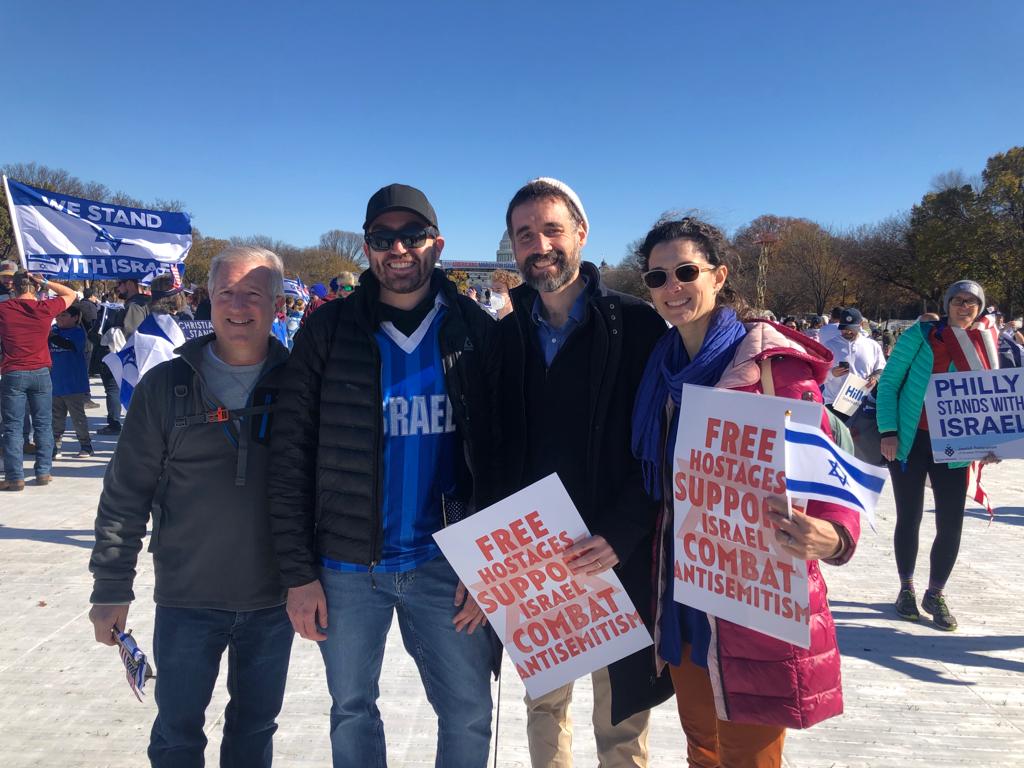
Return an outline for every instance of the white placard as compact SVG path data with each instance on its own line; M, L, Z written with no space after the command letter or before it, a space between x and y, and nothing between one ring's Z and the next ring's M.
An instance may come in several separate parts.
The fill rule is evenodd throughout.
M860 406L864 398L870 391L867 380L850 372L845 378L841 386L840 393L832 404L832 409L847 416L852 416Z
M963 462L981 459L993 453L999 459L1024 458L1024 369L1002 369L945 373L932 375L926 392L925 405L934 460L939 463Z
M535 698L652 644L652 639L616 575L610 569L597 576L574 576L564 561L562 553L572 543L590 535L559 478L554 473L515 494L433 535L449 562L487 616L523 680L528 694Z
M769 496L785 496L785 420L788 411L793 421L820 427L823 407L817 403L684 384L674 458L674 600L807 649L810 643L807 562L790 556L777 545L766 513Z

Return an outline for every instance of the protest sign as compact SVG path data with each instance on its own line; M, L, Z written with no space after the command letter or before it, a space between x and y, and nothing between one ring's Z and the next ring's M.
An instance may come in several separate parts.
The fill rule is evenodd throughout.
M185 339L188 340L209 334L213 332L213 326L211 321L207 320L178 320L177 323L183 334Z
M29 271L69 279L115 280L125 278L140 279L186 259L192 241L190 216L185 213L142 209L93 201L33 187L4 177L13 232L23 264Z
M784 433L788 411L792 421L817 426L821 424L822 406L818 403L689 385L683 387L674 458L674 600L807 649L810 643L807 571L806 562L788 555L775 541L774 530L767 518L767 498L786 495Z
M938 463L964 462L986 458L990 453L1001 459L1024 457L1024 369L1004 369L955 372L931 375L926 393L925 405L934 460Z
M842 382L840 393L832 404L833 410L847 416L852 415L860 406L864 398L870 391L867 380L850 372Z
M596 576L574 575L564 561L562 552L574 542L590 535L559 478L553 474L501 501L433 535L439 546L488 619L515 665L529 695L535 698L652 644L651 638L617 576L610 569Z

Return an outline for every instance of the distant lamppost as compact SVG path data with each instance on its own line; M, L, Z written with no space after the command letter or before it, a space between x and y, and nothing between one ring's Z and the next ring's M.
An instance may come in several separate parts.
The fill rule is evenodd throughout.
M845 309L847 298L847 278L844 277L842 281L842 304Z
M758 258L758 270L755 289L756 295L756 309L765 309L765 301L767 285L767 270L771 249L780 238L776 233L764 232L757 237L754 242L760 246Z

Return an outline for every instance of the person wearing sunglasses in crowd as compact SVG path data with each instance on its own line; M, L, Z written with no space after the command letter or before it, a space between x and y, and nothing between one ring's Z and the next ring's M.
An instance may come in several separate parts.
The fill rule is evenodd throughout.
M650 357L636 397L632 430L633 452L643 465L647 491L661 502L654 587L658 594L657 673L668 663L691 766L728 766L732 768L779 767L786 728L805 728L842 712L839 652L818 560L840 565L852 557L859 534L859 517L855 511L822 502L810 501L806 514L794 509L792 520L786 518L786 500L771 500L776 542L790 555L807 561L812 645L804 649L673 601L670 567L673 557L671 473L683 384L694 384L821 402L819 386L830 368L831 356L823 346L792 329L765 320L745 321L746 307L731 286L727 243L722 231L694 217L663 218L647 234L638 252L656 311L669 325ZM830 433L829 421L823 414L822 429Z
M357 285L357 277L351 272L346 271L341 273L335 278L331 280L332 298L338 298L347 299L351 297Z
M288 612L297 633L319 643L331 696L330 733L334 766L386 766L384 730L376 702L387 634L396 610L407 651L414 658L438 721L437 767L483 768L487 761L491 731L490 671L497 672L501 649L476 605L433 540L433 533L494 501L494 421L499 361L494 322L435 267L444 246L434 209L420 189L394 183L373 194L366 207L364 251L370 266L350 300L330 301L307 318L289 360L272 447L281 462L268 481L276 548L288 596Z
M877 387L877 416L881 453L888 463L896 505L894 548L900 586L895 605L898 615L914 622L920 618L914 586L926 477L930 482L935 504L936 534L931 548L929 583L921 604L939 629L954 631L958 623L948 608L943 591L958 557L966 501L968 462L936 463L933 458L924 401L930 377L937 373L998 368L998 344L994 318L980 316L985 303L984 289L975 281L961 280L949 285L943 300L944 316L924 315L898 338Z
M506 223L517 265L525 283L509 292L515 310L498 323L503 359L501 418L504 495L510 494L552 473L557 473L592 535L567 549L570 567L579 574L596 575L614 568L635 605L650 627L650 554L656 505L644 495L639 466L629 452L630 410L643 365L665 325L646 303L604 287L598 268L581 257L590 226L578 195L561 181L540 177L518 190L507 207ZM650 709L672 695L667 680L652 682L647 648L593 673L594 731L600 765L612 768L648 765L647 735ZM526 699L528 739L532 766L572 766L572 728L569 710L574 685L570 683L540 697Z

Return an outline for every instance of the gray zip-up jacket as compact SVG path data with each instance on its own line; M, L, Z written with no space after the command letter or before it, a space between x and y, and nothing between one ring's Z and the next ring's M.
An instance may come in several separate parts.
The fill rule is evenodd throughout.
M215 340L213 334L190 341L178 349L181 360L163 363L146 374L135 389L117 448L106 472L95 525L96 542L89 565L94 577L93 604L130 603L138 553L152 511L153 529L149 549L153 553L155 569L154 601L161 606L247 611L283 604L285 597L271 538L265 483L270 459L269 443L280 380L288 352L271 336L268 357L246 408L238 419L206 421L222 405L207 392L198 366L205 345Z

